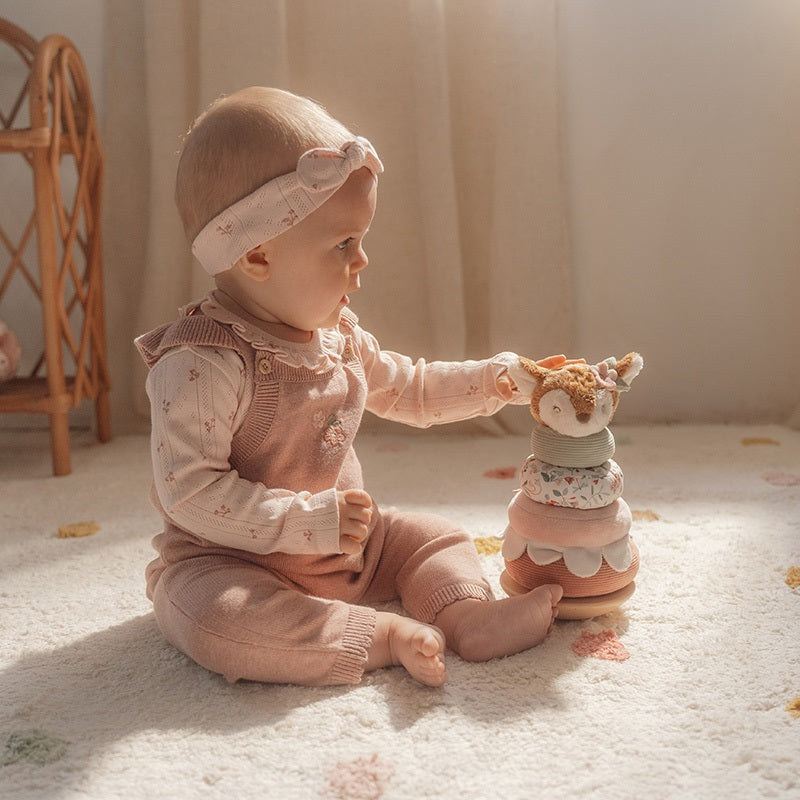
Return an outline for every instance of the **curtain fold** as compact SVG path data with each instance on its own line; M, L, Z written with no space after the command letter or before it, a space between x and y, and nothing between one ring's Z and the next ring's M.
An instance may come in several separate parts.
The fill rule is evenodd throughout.
M385 164L376 217L366 243L371 262L352 308L386 348L428 358L453 359L488 356L506 348L535 357L570 349L572 329L567 225L559 131L557 31L557 0L393 0L376 4L371 0L243 0L225 5L209 0L174 2L106 0L108 34L106 151L112 192L106 216L106 271L109 296L126 298L109 303L121 323L108 325L112 336L125 337L125 345L116 344L115 418L124 428L133 408L144 414L143 372L129 343L136 334L173 317L178 307L204 292L211 283L190 257L171 198L181 136L196 115L219 95L253 84L276 85L315 98L353 130L372 139ZM143 98L135 123L117 127L130 113L129 97ZM144 68L129 70L138 58ZM505 423L515 428L512 411Z

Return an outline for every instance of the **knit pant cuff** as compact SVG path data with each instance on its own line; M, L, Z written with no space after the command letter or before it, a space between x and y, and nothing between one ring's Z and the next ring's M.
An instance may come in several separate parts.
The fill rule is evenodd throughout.
M365 668L369 649L373 641L377 617L377 612L372 608L361 606L351 606L347 623L342 640L342 649L333 666L329 682L333 685L344 684L356 684L360 682Z
M436 591L419 607L413 610L409 609L418 620L427 623L432 623L443 608L455 602L466 599L477 599L483 601L488 601L494 599L491 590L479 584L461 583L444 587Z

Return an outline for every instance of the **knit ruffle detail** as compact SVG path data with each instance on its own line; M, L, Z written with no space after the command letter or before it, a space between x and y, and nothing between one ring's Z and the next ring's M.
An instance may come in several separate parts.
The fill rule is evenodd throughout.
M213 292L200 303L200 310L207 316L229 326L236 335L251 344L255 350L270 353L277 360L292 368L305 368L317 375L330 371L341 361L346 344L345 337L337 328L318 329L312 332L312 339L305 343L290 342L271 335L243 319L240 315L229 310L217 300Z
M437 590L431 595L419 606L413 609L408 609L419 621L426 623L432 623L441 610L456 601L467 599L475 599L486 601L493 599L492 593L480 584L462 583L443 587Z
M362 679L368 655L368 651L373 641L377 618L377 613L374 609L363 606L351 606L348 620L342 640L342 649L331 671L330 678L327 682L333 685L346 684L358 684Z

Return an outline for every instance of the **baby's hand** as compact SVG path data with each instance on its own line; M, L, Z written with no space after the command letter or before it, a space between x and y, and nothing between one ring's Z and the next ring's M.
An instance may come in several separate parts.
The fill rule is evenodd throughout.
M353 489L345 491L337 491L337 495L340 525L340 533L339 544L341 552L348 554L356 554L360 553L367 538L372 512L372 498L366 491Z
M511 389L515 390L524 396L530 397L535 389L537 384L536 379L520 364L513 364L508 367L507 375L511 385ZM585 359L569 359L562 354L550 356L536 361L536 365L548 369L555 369L572 364L586 364Z

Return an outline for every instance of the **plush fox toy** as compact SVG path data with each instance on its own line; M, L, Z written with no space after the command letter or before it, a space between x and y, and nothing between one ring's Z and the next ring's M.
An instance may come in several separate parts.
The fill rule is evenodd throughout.
M608 427L617 407L620 393L628 391L643 367L643 358L635 351L618 360L612 357L593 365L559 356L538 364L521 357L520 369L513 370L512 378L531 392L531 413L536 421L531 437L531 453L522 468L520 487L508 507L509 524L504 533L503 554L506 568L499 581L508 594L519 594L546 583L560 583L565 593L559 607L559 617L569 619L589 618L614 609L634 592L633 578L638 570L638 552L630 536L631 511L622 497L623 475L614 459L615 441Z

